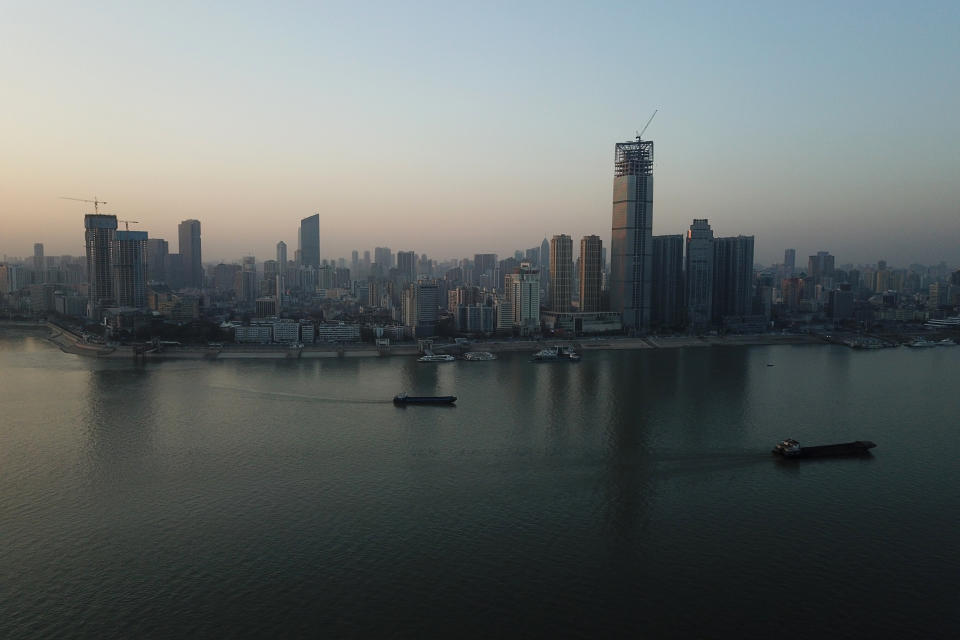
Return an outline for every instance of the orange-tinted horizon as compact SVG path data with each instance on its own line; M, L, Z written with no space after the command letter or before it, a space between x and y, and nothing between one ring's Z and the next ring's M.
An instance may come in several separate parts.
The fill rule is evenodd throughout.
M708 218L717 235L755 235L758 263L778 262L788 246L803 256L827 249L843 262L960 263L960 161L957 156L959 87L941 81L956 71L958 7L947 2L920 13L892 3L874 5L868 22L856 7L752 8L674 7L510 8L510 21L494 9L381 7L372 16L353 6L225 10L191 7L184 15L158 7L119 7L105 17L70 3L12 8L0 30L0 68L7 82L0 131L0 255L27 256L40 241L48 255L82 255L85 205L58 197L102 198L111 212L177 248L177 223L190 217L202 221L204 261L272 258L278 240L295 249L300 218L321 214L321 256L331 260L382 245L443 259L493 251L503 258L557 233L599 236L609 245L614 143L632 138L656 106L661 110L647 132L655 147L654 234L683 233L693 218ZM642 47L643 68L622 62L636 58Z

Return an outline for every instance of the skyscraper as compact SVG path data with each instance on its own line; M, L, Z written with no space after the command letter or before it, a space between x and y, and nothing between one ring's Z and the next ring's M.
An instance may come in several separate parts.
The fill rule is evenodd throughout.
M707 219L694 219L687 233L686 244L686 266L685 271L687 322L691 329L699 332L709 326L712 312L713 268L714 258L714 242L713 233Z
M795 269L796 249L789 248L785 250L784 259L784 267L787 277L792 277Z
M835 257L826 251L819 251L817 254L808 258L808 270L807 275L814 278L815 282L819 284L822 279L828 277L832 278L835 271Z
M601 304L601 287L603 266L602 261L602 242L599 236L591 235L582 237L580 245L579 278L579 308L581 312L595 312L600 310Z
M39 273L45 269L44 258L44 245L41 243L34 243L33 269Z
M550 273L549 290L550 310L557 312L570 312L571 302L572 272L573 268L572 257L572 238L564 234L553 235L550 244Z
M541 290L545 292L549 286L550 264L550 249L548 240L545 237L541 243L539 255L539 268L541 276Z
M739 236L718 238L714 239L714 258L712 304L713 310L712 315L715 322L720 322L724 316L742 316L752 314L753 284L754 236Z
M114 299L113 264L112 255L117 227L116 215L87 214L84 219L86 256L88 279L88 317L98 320L102 309L113 304Z
M307 266L320 267L320 261L319 218L319 213L302 219L299 232L299 247L302 265Z
M281 273L287 268L287 244L283 241L279 241L276 246L276 259L279 271Z
M401 276L412 282L416 280L416 255L414 251L399 251L397 254L397 268Z
M393 259L390 247L376 247L374 251L374 262L380 269L382 275L386 275L391 267Z
M655 327L676 327L683 322L683 235L671 235L653 236L652 280L651 289L651 325Z
M115 231L113 257L113 269L114 295L117 306L125 307L146 308L147 254L148 233L144 231L122 231Z
M624 329L642 332L650 327L652 253L653 187L652 167L654 154L653 142L641 140L638 136L635 141L615 144L615 174L614 178L611 253L611 269L609 285L611 310L621 312Z
M166 240L158 238L148 238L146 242L147 262L147 280L155 282L167 282L167 265L169 250L168 243Z
M181 222L178 227L179 245L183 274L183 286L187 288L202 288L204 284L204 273L202 263L201 240L201 225L199 221L193 219Z

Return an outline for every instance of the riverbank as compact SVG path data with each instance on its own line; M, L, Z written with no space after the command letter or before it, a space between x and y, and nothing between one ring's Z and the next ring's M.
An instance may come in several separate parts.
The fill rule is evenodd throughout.
M146 349L142 346L126 345L105 345L85 342L81 336L55 324L39 325L31 322L29 328L46 328L51 334L46 338L66 353L98 358L187 359L295 359L414 356L420 352L415 344L405 344L380 347L367 344L333 345L324 344L290 348L279 345L248 345L230 344L214 347L192 346L165 346L159 349ZM533 340L475 341L463 346L453 343L435 344L433 348L436 353L460 354L469 351L488 351L493 353L524 352L532 353L549 345L568 346L578 351L667 349L671 348L816 344L825 344L819 336L807 334L763 334L758 335L713 336L623 337L586 338L577 340ZM20 325L9 325L13 328L27 328Z

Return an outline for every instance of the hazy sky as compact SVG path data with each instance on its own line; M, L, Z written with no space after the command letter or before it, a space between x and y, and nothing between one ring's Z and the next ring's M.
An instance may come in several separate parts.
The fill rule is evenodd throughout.
M960 262L960 2L563 3L559 2L413 3L180 3L4 2L0 6L0 254L28 255L39 240L50 254L83 254L83 205L57 196L105 198L108 212L141 222L136 228L176 243L176 224L187 217L202 220L205 261L253 253L259 260L272 258L279 239L294 249L299 218L320 212L322 257L334 258L381 244L443 258L489 251L508 256L555 233L598 234L609 245L614 142L632 138L656 107L661 109L645 137L655 141L654 234L682 233L694 217L707 217L718 235L754 234L759 263L780 261L785 246L797 247L799 257L828 249L842 262Z

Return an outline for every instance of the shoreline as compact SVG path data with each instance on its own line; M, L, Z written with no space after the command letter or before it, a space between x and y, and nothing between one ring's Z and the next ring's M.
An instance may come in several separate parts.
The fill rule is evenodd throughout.
M231 345L220 347L186 346L167 347L162 351L142 351L141 347L129 345L115 346L83 343L80 336L58 325L47 323L43 325L32 324L28 328L45 328L51 333L46 338L63 352L86 357L161 360L190 359L203 360L264 359L268 360L370 357L419 356L418 346L411 344L393 345L385 349L369 344L306 346L298 348L287 348L277 345ZM829 344L820 336L809 334L763 334L727 336L653 336L642 338L620 337L550 340L472 342L465 348L455 344L434 345L438 353L464 353L470 351L487 351L493 353L526 352L532 353L548 345L569 346L581 351L608 350L638 350L688 348Z

